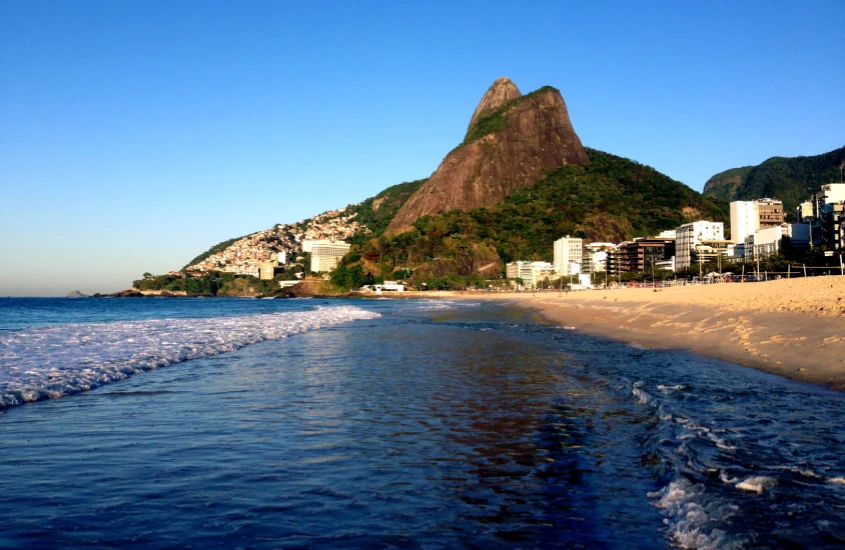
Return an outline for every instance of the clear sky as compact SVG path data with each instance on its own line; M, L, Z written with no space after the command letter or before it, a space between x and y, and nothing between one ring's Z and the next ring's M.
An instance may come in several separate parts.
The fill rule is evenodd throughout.
M428 176L462 137L477 102L496 77L509 76L524 93L548 84L561 90L577 133L586 145L646 163L699 191L712 174L733 167L759 163L772 156L816 155L845 145L845 1L653 2L300 2L264 1L96 2L0 0L0 295L62 295L76 288L86 293L119 291L147 271L159 274L178 267L217 242L360 201L393 184Z

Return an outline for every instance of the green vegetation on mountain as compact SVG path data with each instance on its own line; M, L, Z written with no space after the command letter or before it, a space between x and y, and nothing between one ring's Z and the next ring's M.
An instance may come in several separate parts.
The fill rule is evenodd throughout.
M757 166L753 167L731 195L723 198L727 200L749 200L761 198L774 198L783 201L785 210L790 213L802 202L807 200L811 194L819 190L821 185L840 181L840 168L845 162L845 147L820 155L789 158L781 157L773 157ZM705 194L723 197L721 191L705 186ZM718 178L721 174L710 179Z
M361 243L368 238L373 236L378 237L382 235L389 224L400 208L418 188L428 180L422 179L409 182L404 182L390 187L356 205L350 205L346 211L348 215L357 214L355 220L372 232L369 236L360 234L353 238L353 242Z
M162 275L156 276L145 274L143 278L133 282L132 288L142 291L158 291L179 292L184 291L189 296L240 296L273 295L278 294L280 290L279 281L298 279L295 275L304 273L304 268L299 265L293 265L286 268L281 268L273 280L261 280L255 277L225 272L213 271L208 272L201 276Z
M730 169L713 176L707 181L704 187L703 194L713 196L723 200L729 201L734 200L736 189L744 183L748 176L754 168L754 166L743 167Z
M729 220L728 204L714 197L706 197L647 166L600 151L588 149L591 165L568 165L552 171L539 183L516 192L494 207L452 211L439 215L424 215L414 223L411 231L369 240L360 247L362 263L375 267L385 277L393 275L397 268L415 269L414 278L419 281L452 273L467 276L496 262L501 272L501 263L517 260L551 260L554 240L566 235L578 236L591 241L620 241L640 236L651 236L689 221L704 219L725 222Z

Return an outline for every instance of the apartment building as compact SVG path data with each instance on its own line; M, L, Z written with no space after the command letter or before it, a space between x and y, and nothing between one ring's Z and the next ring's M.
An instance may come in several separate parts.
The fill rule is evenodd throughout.
M618 262L618 270L622 272L639 271L648 271L653 265L658 266L663 265L675 255L675 239L639 238L620 244L617 254Z
M521 261L506 263L506 277L511 280L521 279L523 288L528 289L533 289L540 285L547 277L551 280L554 275L554 270L552 264L548 262L537 261L533 262Z
M585 244L582 251L582 256L581 273L586 274L605 272L608 252L616 246L612 243L594 242L593 243Z
M308 247L311 253L311 271L319 273L327 273L335 269L343 257L349 250L352 246L344 242L318 241L310 241Z
M744 242L746 237L753 234L757 229L780 226L784 221L785 213L782 201L767 198L751 201L734 201L730 203L731 229L731 242L738 244Z
M779 252L788 247L801 248L809 246L810 228L809 224L795 223L757 230L753 235L746 237L744 244L744 260L750 262L770 256Z
M724 222L714 222L703 220L680 225L676 230L675 251L675 270L688 269L699 256L709 257L715 254L718 249L720 254L723 249L726 253L729 242L724 240Z
M564 276L577 275L581 273L581 269L583 250L582 239L568 236L566 236L554 241L553 262L553 267L560 275Z
M841 183L833 183L822 185L819 191L812 196L813 208L813 217L820 220L822 216L822 211L825 205L845 201L845 184Z

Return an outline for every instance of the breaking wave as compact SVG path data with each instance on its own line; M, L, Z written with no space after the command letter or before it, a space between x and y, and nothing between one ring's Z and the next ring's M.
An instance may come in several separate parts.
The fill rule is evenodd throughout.
M250 344L282 338L351 321L377 318L379 314L354 307L342 306L303 312L290 312L229 317L143 320L95 324L77 324L0 333L0 409L31 402L82 392L147 371L177 363L233 351Z

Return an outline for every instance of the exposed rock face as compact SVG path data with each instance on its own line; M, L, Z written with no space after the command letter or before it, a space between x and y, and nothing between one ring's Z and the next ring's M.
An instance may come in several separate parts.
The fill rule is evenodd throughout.
M394 234L406 231L420 216L458 209L468 209L493 206L518 189L532 185L541 179L546 171L570 164L589 165L589 158L571 124L564 101L559 92L552 88L544 88L526 96L520 96L502 105L501 101L520 92L508 79L499 79L487 92L473 115L467 140L448 155L427 182L415 192L397 213L387 231ZM489 128L489 133L484 132L473 140L468 136L479 133L478 128Z
M474 112L468 127L468 133L477 120L483 116L492 112L513 100L521 97L521 93L515 84L508 77L501 77L494 82L482 98Z

